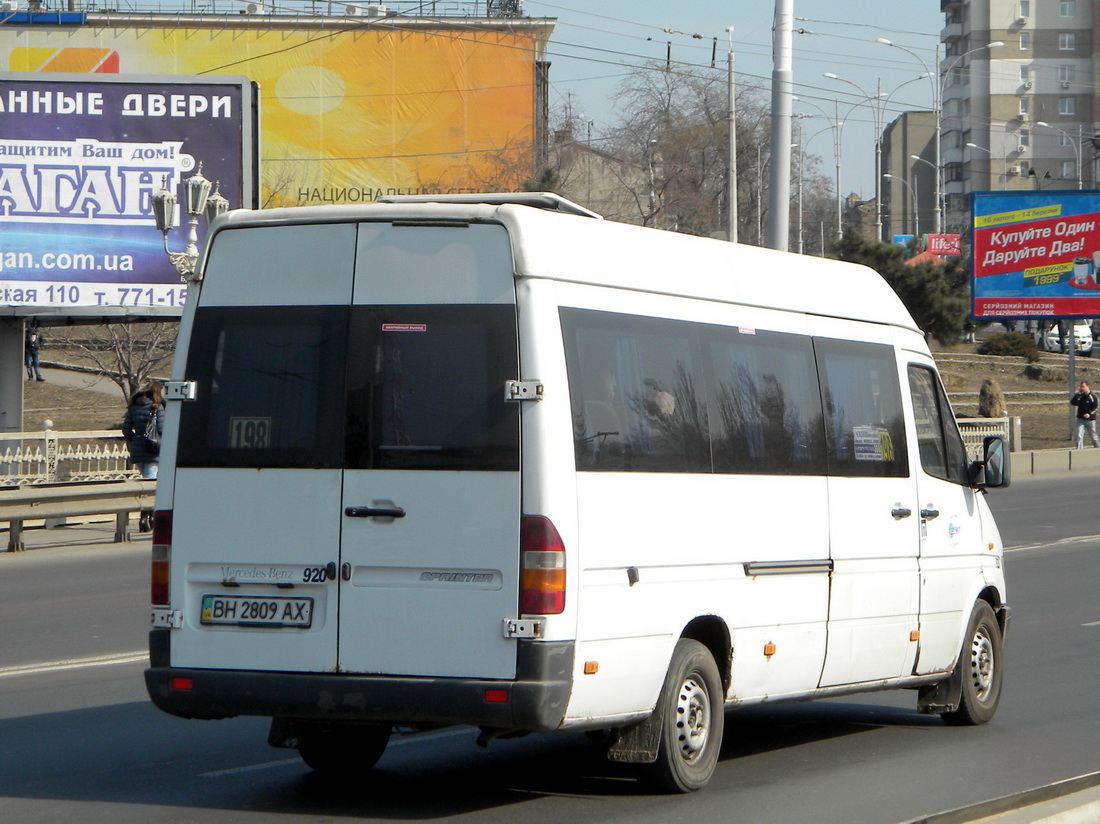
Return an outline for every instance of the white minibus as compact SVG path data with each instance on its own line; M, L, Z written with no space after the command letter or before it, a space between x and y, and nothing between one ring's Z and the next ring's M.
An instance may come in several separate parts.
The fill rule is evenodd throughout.
M651 788L682 792L701 788L715 770L727 708L896 688L917 689L917 707L952 724L984 724L996 710L1002 689L1002 645L1008 619L1001 539L983 497L986 488L1008 485L1008 455L1000 438L969 458L922 332L881 276L861 266L615 223L551 194L404 197L369 205L231 212L215 222L183 316L169 394L154 521L149 693L158 708L184 718L271 717L271 744L294 748L314 770L356 775L378 761L392 734L461 724L480 729L479 742L528 733L601 730L611 760L631 763Z

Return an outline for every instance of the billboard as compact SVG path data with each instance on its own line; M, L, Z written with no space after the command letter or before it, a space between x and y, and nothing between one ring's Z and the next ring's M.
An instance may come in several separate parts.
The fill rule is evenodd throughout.
M151 216L151 195L165 184L172 191L203 162L203 175L218 182L221 194L235 206L254 204L252 90L245 79L174 77L119 78L85 75L21 75L0 74L0 305L31 311L48 306L58 310L93 307L97 314L180 314L187 288L169 261ZM170 249L181 250L186 243L186 214L183 225L169 234Z
M262 101L261 207L366 202L382 194L513 189L532 173L539 110L539 62L553 26L553 20L384 17L337 18L264 14L188 14L140 15L88 13L83 26L0 25L0 70L37 73L148 74L236 75L258 84Z
M1100 191L975 192L970 200L973 223L972 316L982 320L1044 318L1100 318L1100 281L1097 273L1100 266Z

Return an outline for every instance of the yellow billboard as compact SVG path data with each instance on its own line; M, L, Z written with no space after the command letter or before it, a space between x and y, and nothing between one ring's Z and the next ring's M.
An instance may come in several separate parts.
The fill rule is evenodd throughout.
M49 72L132 75L229 75L246 77L260 87L261 206L370 201L381 194L514 188L532 173L539 104L538 64L554 22L546 20L429 20L281 17L273 15L138 15L90 13L64 16L67 24L0 25L0 69L22 73Z

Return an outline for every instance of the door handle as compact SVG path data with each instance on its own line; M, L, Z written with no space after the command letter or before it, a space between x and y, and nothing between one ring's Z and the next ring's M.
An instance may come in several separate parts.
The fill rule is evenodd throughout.
M350 563L344 563L341 567L341 577L343 581L350 581L352 576L352 569Z
M344 513L347 517L376 518L388 518L392 519L405 517L406 512L402 507L396 506L370 507L358 507L350 506L345 508Z
M931 520L937 518L940 514L938 510L934 509L920 509L920 515L923 519L927 520Z
M900 520L911 516L912 510L908 508L896 507L891 510L891 514L895 520Z

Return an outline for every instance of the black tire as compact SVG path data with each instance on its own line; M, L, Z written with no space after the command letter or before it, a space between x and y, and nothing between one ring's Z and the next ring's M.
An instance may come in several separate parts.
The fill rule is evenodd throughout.
M1003 638L995 615L988 602L978 601L973 610L968 626L955 675L961 679L961 700L957 710L940 714L946 723L956 726L981 725L989 721L995 713L1001 696L1003 676Z
M300 756L310 768L325 775L338 776L358 775L374 766L382 756L387 746L391 731L389 727L322 725L316 725L301 732L297 748Z
M724 726L724 699L721 676L708 648L693 640L681 638L676 645L659 699L658 710L663 709L657 758L654 763L638 765L638 775L642 781L662 791L683 793L697 790L705 786L713 774L721 748Z

